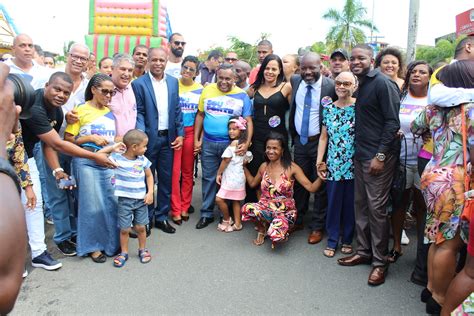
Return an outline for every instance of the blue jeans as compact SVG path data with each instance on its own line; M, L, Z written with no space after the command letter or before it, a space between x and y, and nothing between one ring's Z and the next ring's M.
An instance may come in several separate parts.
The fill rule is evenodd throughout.
M145 155L151 161L151 170L154 176L156 169L157 177L154 182L158 182L157 203L156 209L152 204L149 208L149 218L151 223L154 216L156 221L162 221L167 220L170 211L171 193L171 181L173 165L173 150L170 146L168 136L165 136L158 136L155 148L149 148L149 152Z
M208 218L213 218L214 216L213 212L217 190L216 178L218 169L222 159L221 157L229 142L215 142L204 139L202 145L201 159L202 175L202 200L201 217Z
M336 249L339 241L339 237L342 236L342 244L348 245L352 244L355 226L354 203L354 180L344 180L336 181L328 180L326 183L328 198L328 205L326 219L326 230L328 235L327 246L330 248Z
M38 141L35 145L33 149L33 157L29 157L30 159L34 157L36 162L37 168L39 172L39 177L41 188L43 203L43 207L44 217L47 218L51 216L51 210L50 205L49 198L46 187L46 172L44 168L48 164L44 161L42 149L41 147L42 143Z
M96 251L103 251L106 255L111 256L115 254L119 248L119 231L117 217L117 199L114 195L114 182L115 184L114 170L105 168L96 164L94 161L82 158L73 158L73 170L77 183L78 212L77 237L77 252L80 257Z
M46 184L46 189L48 193L49 201L50 206L55 229L55 233L53 238L56 244L69 239L76 235L77 226L75 214L74 201L72 192L68 190L57 189L56 179L52 174L51 168L45 162L44 167L46 172L45 176ZM68 175L71 175L71 157L69 156L58 153L58 157L60 165Z

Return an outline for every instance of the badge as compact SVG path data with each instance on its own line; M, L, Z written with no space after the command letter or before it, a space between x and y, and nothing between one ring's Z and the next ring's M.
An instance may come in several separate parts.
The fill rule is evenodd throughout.
M326 96L321 99L321 104L323 107L327 107L329 104L333 103L333 101L331 97L327 96Z
M270 117L268 121L269 127L270 125L273 129L274 128L280 125L281 121L280 117L276 115L271 117Z

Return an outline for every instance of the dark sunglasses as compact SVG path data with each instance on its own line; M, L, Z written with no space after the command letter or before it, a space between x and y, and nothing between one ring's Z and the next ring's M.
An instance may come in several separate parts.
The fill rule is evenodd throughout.
M98 91L100 91L100 93L104 96L110 95L112 98L116 93L116 91L114 90L109 90L105 89L97 88Z
M197 70L194 68L183 65L182 68L183 69L190 72L194 72Z
M174 41L174 43L173 41L174 45L179 46L180 46L180 45L184 47L186 44L186 42L182 41Z

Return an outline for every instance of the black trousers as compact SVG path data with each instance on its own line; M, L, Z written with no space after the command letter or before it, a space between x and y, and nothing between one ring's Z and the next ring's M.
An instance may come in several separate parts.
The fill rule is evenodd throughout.
M317 177L316 165L317 153L319 141L319 137L310 141L304 145L300 142L299 135L294 140L294 162L300 166L307 178L311 181L315 181ZM311 231L318 230L324 230L326 217L327 205L327 197L326 186L324 185L319 191L315 193L314 200L314 207L308 227ZM294 193L294 198L296 203L297 213L297 217L296 224L303 224L303 220L309 208L309 201L310 193L297 182L295 182Z

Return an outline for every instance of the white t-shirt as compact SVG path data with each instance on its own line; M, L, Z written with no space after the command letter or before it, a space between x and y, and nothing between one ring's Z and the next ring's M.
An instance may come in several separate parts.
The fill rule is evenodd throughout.
M415 97L408 93L401 102L400 107L399 117L400 121L400 127L405 137L407 145L407 165L416 165L418 153L422 146L422 142L420 139L415 145L413 134L410 129L411 124L423 109L428 103L428 96L419 98ZM404 163L405 155L405 145L403 141L402 142L401 152L400 154L401 162Z
M180 78L181 66L181 62L175 63L168 61L166 65L165 72L165 73L178 79Z

